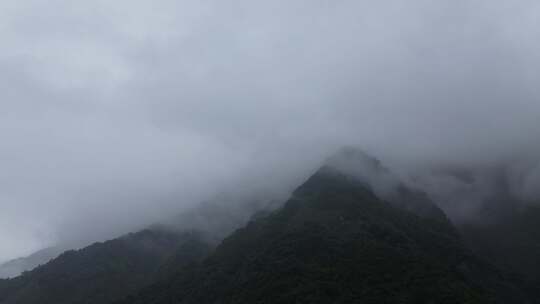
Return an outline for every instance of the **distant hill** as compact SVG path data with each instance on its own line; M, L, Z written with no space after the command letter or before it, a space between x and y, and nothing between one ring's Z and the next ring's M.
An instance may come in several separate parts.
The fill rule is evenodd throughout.
M68 251L37 268L26 272L21 276L7 280L0 280L0 304L60 304L65 303L106 304L124 297L151 283L164 281L175 275L177 270L203 258L226 236L239 227L245 224L256 210L263 210L275 202L271 199L260 199L244 198L229 202L233 198L223 195L214 200L202 203L195 207L170 217L167 221L153 225L142 231L101 243L97 243L81 249Z
M7 280L0 280L0 304L73 304L77 303L94 304L104 304L121 298L139 289L153 281L157 271L167 260L174 259L170 262L180 267L184 264L200 258L209 250L209 246L200 241L200 236L194 232L179 233L163 230L153 229L130 234L120 238L101 243L97 243L80 250L68 251L46 264L13 279ZM174 254L180 248L193 250L179 257Z
M22 272L31 270L38 266L46 263L61 254L64 250L59 247L50 247L38 251L26 257L19 258L8 261L0 265L0 279L11 278L15 277L21 274Z

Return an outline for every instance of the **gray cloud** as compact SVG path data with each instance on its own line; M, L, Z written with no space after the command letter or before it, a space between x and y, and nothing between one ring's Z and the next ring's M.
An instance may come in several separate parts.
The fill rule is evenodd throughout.
M529 199L538 197L540 134L540 45L538 41L540 6L534 1L415 1L393 0L373 2L363 1L189 1L96 1L88 2L23 0L0 3L0 166L0 260L23 254L55 242L78 239L93 240L111 236L143 225L209 197L225 188L286 188L298 181L331 152L343 144L360 145L400 172L421 175L435 167L483 167L503 163L510 168L515 191ZM450 177L443 183L428 188L460 189L470 187Z

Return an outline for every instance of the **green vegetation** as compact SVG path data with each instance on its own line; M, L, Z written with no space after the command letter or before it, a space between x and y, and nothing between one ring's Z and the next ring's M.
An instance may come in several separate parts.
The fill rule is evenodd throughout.
M174 254L179 247L184 248L188 245L198 242L199 237L193 233L186 233L180 234L157 229L146 230L102 243L98 243L77 251L68 251L50 262L18 277L13 279L0 281L0 304L73 304L77 303L92 304L104 304L122 298L152 282L157 270L166 260L181 267L183 262L194 260L205 254L200 248L208 248L201 245L194 254L185 253L182 257L186 261L180 261Z
M421 217L406 210L397 208L375 197L372 192L358 182L335 172L321 170L300 187L282 209L253 221L227 238L202 264L185 267L168 281L156 284L122 302L126 304L205 303L498 303L525 303L520 292L504 279L500 273L477 259L463 247L456 231L446 219Z
M280 210L258 213L247 225L231 234L213 250L198 233L189 232L178 234L155 228L103 243L98 243L78 251L69 251L45 265L14 279L0 281L0 303L5 304L142 304L321 303L530 303L514 282L495 268L479 259L464 246L459 234L446 217L426 196L401 185L390 202L379 199L364 183L324 166L298 189ZM535 225L535 220L523 221L523 225Z

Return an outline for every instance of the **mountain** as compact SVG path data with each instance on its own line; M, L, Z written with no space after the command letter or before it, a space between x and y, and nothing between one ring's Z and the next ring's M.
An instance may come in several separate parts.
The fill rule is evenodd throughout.
M271 211L267 201L236 205L208 203L172 219L172 223L155 225L145 230L74 251L68 251L49 262L16 278L0 281L0 304L148 304L309 303L538 303L528 299L527 291L534 295L533 288L518 277L503 272L488 262L498 263L496 258L481 259L466 247L460 233L441 210L421 191L411 188L376 160L358 150L347 148L327 160L325 164L298 187L281 207ZM530 232L536 223L534 219L520 219ZM484 243L478 242L475 251L481 254ZM535 245L536 236L526 240Z
M540 299L540 268L538 264L540 256L540 201L536 201L523 195L518 186L513 168L507 165L491 165L491 166L473 169L469 168L446 168L438 171L438 175L444 177L451 177L459 181L461 192L450 196L449 203L455 200L468 203L473 206L466 211L466 216L456 217L456 221L461 234L468 247L472 249L476 255L489 262L513 276L529 289L534 298Z
M220 241L237 228L245 224L256 210L263 210L276 203L271 199L222 195L219 197L186 210L144 230L102 243L97 243L79 250L68 251L47 263L18 277L7 280L0 280L0 304L32 304L93 303L106 304L124 297L151 283L164 281L176 274L176 269L180 269L206 256Z
M390 203L396 207L407 210L421 217L436 219L443 221L449 221L443 211L434 204L424 192L410 187L403 183L400 178L383 165L379 160L360 150L354 147L345 147L324 162L326 170L333 170L354 178L358 182L369 188L377 197Z
M40 265L44 264L61 254L64 250L59 247L50 247L38 251L26 257L14 259L4 263L0 265L0 279L11 278L18 276L25 271L28 271L33 269Z
M15 278L7 280L0 280L0 303L5 304L73 304L77 303L94 304L104 304L124 297L150 283L161 266L166 262L178 267L200 258L208 252L209 246L202 242L199 234L190 232L178 233L160 229L148 229L112 240L101 243L97 243L82 249L68 251L46 264ZM175 255L178 249L185 251L182 256Z
M267 215L260 215L224 240L213 253L200 263L180 268L169 279L158 282L119 302L124 304L207 303L468 303L529 303L522 292L503 274L471 253L464 245L457 231L438 208L424 196L399 183L397 192L381 184L377 190L364 178L353 172L343 171L331 161L300 186L282 208ZM356 160L359 154L347 149L343 155L349 160ZM390 189L394 202L385 201L380 194ZM415 198L421 198L420 202L411 202Z
M477 223L469 223L460 228L467 243L478 255L504 270L510 273L517 275L524 283L535 298L540 299L540 290L537 289L540 284L540 268L538 264L540 253L540 207L532 205L528 205L507 213L502 217L485 222Z

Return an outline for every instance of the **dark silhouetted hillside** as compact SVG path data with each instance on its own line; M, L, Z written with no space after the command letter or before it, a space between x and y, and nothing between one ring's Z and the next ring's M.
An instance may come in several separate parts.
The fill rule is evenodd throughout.
M50 247L38 251L26 257L20 258L15 259L4 263L0 265L0 279L5 278L12 278L17 276L21 274L22 272L31 270L38 266L46 263L59 255L64 251L59 247Z
M120 238L101 243L97 243L80 250L66 252L50 262L31 271L25 273L21 276L10 280L0 280L0 304L73 304L77 303L94 304L104 304L123 297L141 288L154 280L157 270L166 262L176 267L182 267L182 264L198 259L208 251L208 247L200 242L200 237L194 233L176 233L164 230L154 229L130 234ZM186 252L180 257L176 253L179 248L189 248L195 251Z
M0 281L0 304L58 304L101 303L131 304L332 303L536 303L525 296L534 288L519 278L506 275L510 267L503 267L504 273L469 251L462 241L459 233L444 214L423 192L409 188L376 160L353 149L344 149L300 186L280 209L272 211L264 209L252 216L247 225L233 232L220 243L220 238L246 219L246 214L238 214L219 205L206 204L200 211L187 213L185 220L177 220L176 231L192 231L186 228L197 226L203 227L204 233L172 232L159 226L75 251L69 251L48 263L15 279ZM501 266L500 255L490 256L481 250L495 244L494 230L484 235L477 229L466 236L476 244L475 249L493 263ZM537 221L525 217L508 224L513 230L521 227L530 232L536 231ZM522 268L533 267L535 250L524 256ZM536 243L538 234L525 238L529 246Z
M536 300L537 299L535 303L540 303L540 266L539 262L540 256L540 208L536 206L526 206L521 209L508 212L505 216L486 223L470 223L462 228L463 234L469 246L480 256L507 272L516 274Z
M463 245L455 229L445 218L422 216L379 199L363 181L349 175L342 174L333 168L323 167L298 189L282 209L256 219L224 240L211 255L200 264L185 267L169 280L156 284L125 300L123 304L208 303L527 303L520 291L494 268L476 258Z

